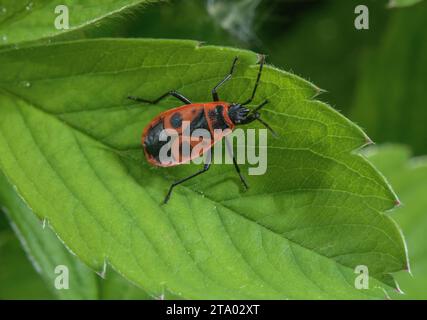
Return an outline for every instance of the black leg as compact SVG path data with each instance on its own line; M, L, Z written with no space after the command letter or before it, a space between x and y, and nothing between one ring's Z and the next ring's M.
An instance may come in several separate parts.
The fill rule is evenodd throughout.
M235 57L230 71L228 75L223 79L212 89L212 93L213 101L219 101L219 97L217 91L222 85L230 79L231 79L234 69L238 59L238 57Z
M260 65L257 77L254 88L252 92L252 94L250 98L246 101L242 103L240 104L242 105L246 105L250 103L254 99L256 92L260 79L262 72L263 67L265 60L265 56L261 54Z
M230 144L230 143L226 136L225 139L227 145L227 149L229 153L232 157L234 166L239 176L241 181L246 189L250 188L249 187L244 177L241 172L236 159L231 145Z
M185 178L179 180L173 183L172 184L170 187L168 192L164 200L164 204L166 204L169 200L174 187L197 176L207 171L208 171L209 168L211 164L210 162L205 164L204 165L203 169Z
M175 91L169 91L154 100L148 100L141 98L132 96L128 96L128 100L129 99L139 102L152 104L156 104L163 99L170 95L178 99L184 103L187 104L191 104L191 101L187 98L181 94Z

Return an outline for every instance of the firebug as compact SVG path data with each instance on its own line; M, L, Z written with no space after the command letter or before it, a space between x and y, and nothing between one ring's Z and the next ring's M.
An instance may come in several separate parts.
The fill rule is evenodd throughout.
M234 129L236 125L242 125L250 123L256 120L260 122L275 135L275 133L269 125L261 119L259 111L269 102L265 100L254 109L250 109L246 107L254 99L260 80L266 56L262 55L260 61L259 69L251 97L242 103L232 103L220 100L217 90L229 80L231 79L239 57L235 57L230 71L212 90L213 102L208 102L192 103L189 99L175 90L167 92L154 100L149 100L133 96L128 96L128 99L143 103L156 104L168 96L172 96L183 102L184 105L165 111L156 116L145 128L142 135L142 143L144 152L147 160L151 165L163 167L168 166L176 166L193 160L192 156L185 156L178 154L173 155L174 161L171 163L164 164L159 157L160 148L167 142L160 138L161 132L166 129L174 129L182 133L182 124L185 120L190 123L190 133L197 129L205 129L209 131L212 137L214 137L214 129L221 129L230 132ZM204 165L202 169L189 176L172 183L163 203L167 203L174 187L207 171L211 166L210 158ZM234 155L232 155L233 163L243 185L247 188L249 188L241 172ZM225 135L213 138L210 147L220 139L225 137ZM190 141L181 135L181 141Z

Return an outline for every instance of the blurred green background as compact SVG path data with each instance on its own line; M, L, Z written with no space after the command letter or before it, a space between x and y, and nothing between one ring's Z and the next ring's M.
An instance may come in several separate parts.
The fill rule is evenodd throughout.
M78 32L74 37L129 37L195 39L207 44L223 45L250 49L268 55L268 63L301 76L326 91L318 98L328 103L362 127L375 143L403 143L415 156L427 154L427 108L425 100L427 86L427 1L422 1L412 6L388 9L386 0L366 0L362 3L369 7L369 30L356 30L354 26L354 8L362 2L352 0L191 0L174 0L166 2L154 3L119 17ZM0 273L0 298L53 298L52 294L40 275L32 267L4 215L0 212L0 259L21 267L7 269L7 273ZM14 283L13 290L2 290L9 278L20 279L19 283ZM408 297L426 298L426 294L418 290ZM423 213L423 207L417 207L417 214ZM145 298L143 292L135 298ZM420 219L427 227L427 219ZM421 277L427 277L427 272L421 273ZM416 182L425 186L426 182ZM410 233L410 229L403 231Z

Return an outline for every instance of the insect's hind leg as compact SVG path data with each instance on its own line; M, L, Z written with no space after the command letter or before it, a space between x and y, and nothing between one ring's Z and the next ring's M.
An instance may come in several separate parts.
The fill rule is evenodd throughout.
M169 91L162 95L156 99L152 100L149 100L138 97L132 96L128 96L127 98L134 101L139 102L152 104L156 104L168 96L172 96L178 99L184 103L187 104L191 104L191 101L179 92L172 90L174 91Z
M204 164L203 169L185 178L179 180L173 183L172 183L166 196L163 203L166 204L169 200L174 187L197 176L205 172L210 168L211 162L207 162L209 163Z
M233 61L232 66L228 75L226 76L213 88L211 94L212 92L213 101L219 101L219 97L217 91L224 83L231 79L234 69L238 59L238 57L235 57Z
M245 189L249 189L249 187L246 181L246 180L242 174L239 166L236 159L231 145L227 137L226 136L224 140L226 141L228 153L232 156L234 166L236 170L243 185L244 185Z

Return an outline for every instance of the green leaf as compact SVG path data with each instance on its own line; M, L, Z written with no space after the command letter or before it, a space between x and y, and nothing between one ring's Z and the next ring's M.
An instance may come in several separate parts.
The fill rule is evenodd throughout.
M71 255L58 240L53 232L47 226L48 222L44 220L43 225L17 196L8 184L4 176L0 174L0 201L7 209L8 214L13 221L12 225L22 244L31 258L30 259L35 265L36 270L38 270L49 288L58 298L69 299L95 299L97 296L97 284L94 272L85 266ZM55 278L59 275L55 273L55 268L59 265L63 265L67 267L69 271L69 290L58 290L54 288Z
M426 196L427 192L427 158L423 157L411 158L411 153L408 148L397 145L388 145L369 150L369 158L384 174L390 181L396 189L402 200L403 206L397 210L394 216L396 220L402 228L408 243L408 248L411 264L411 271L412 275L406 272L397 274L397 279L405 295L397 295L393 298L408 299L427 299L427 253L425 249L425 231L427 228L427 218L426 214L427 200Z
M361 75L352 114L354 118L361 126L365 128L374 141L381 142L400 142L410 145L416 154L427 154L427 145L425 139L427 135L427 127L422 119L427 119L427 109L425 105L425 76L427 72L427 35L425 31L427 27L427 1L415 7L396 11L389 22L386 34L379 49L368 54L363 62L363 71Z
M391 8L395 8L406 7L414 5L421 2L423 0L389 0L388 7Z
M45 282L46 286L57 298L64 299L146 299L150 297L140 289L136 287L111 270L104 280L98 276L68 251L50 228L47 220L40 222L22 200L17 195L7 181L4 175L0 173L0 203L4 205L15 231L28 255L30 260ZM13 243L13 247L3 265L14 271L13 275L6 274L5 278L9 278L9 283L1 282L7 298L15 293L27 298L27 288L16 287L12 282L20 278L28 279L26 268L20 267L26 265L24 261L16 262L10 255L15 254L21 259L22 254L17 254L23 250L17 248L14 241L9 241ZM58 290L54 285L56 276L55 269L58 265L67 266L69 274L69 288ZM43 298L43 293L39 293L32 298ZM30 285L40 282L31 278ZM6 232L8 238L11 232ZM28 272L30 276L34 272Z
M20 246L19 242L15 237L13 233L10 229L0 230L0 259L1 263L0 276L0 299L48 299L52 298L52 295L36 272L26 258L25 253Z
M89 26L100 23L104 19L108 19L112 17L125 12L129 9L134 8L146 3L153 2L152 0L105 0L101 3L98 1L88 0L83 2L75 0L67 0L59 2L50 0L37 1L10 0L0 0L0 44L14 44L25 41L35 40L68 33L77 34ZM64 5L68 7L69 17L69 29L65 30L58 30L55 26L55 20L61 13L55 13L55 8L59 5Z
M384 297L383 289L394 285L391 273L405 268L407 264L404 241L397 226L384 211L395 207L396 197L382 177L367 161L352 152L367 143L367 137L359 128L328 106L312 98L319 92L313 85L293 75L268 66L264 71L255 104L267 98L271 101L263 116L280 135L280 139L270 139L268 149L268 170L265 175L248 177L251 188L246 193L242 191L232 165L216 165L204 176L178 187L167 206L160 205L168 188L173 181L199 169L192 164L170 168L153 168L145 161L140 145L141 130L159 112L177 105L176 101L169 99L157 106L134 104L125 98L130 94L153 98L171 89L176 89L195 101L210 100L210 90L227 72L234 57L240 58L234 78L221 91L221 97L228 101L240 101L249 96L258 70L256 55L251 52L210 46L202 47L191 41L106 39L79 41L0 52L3 71L0 76L0 167L21 195L40 218L46 218L63 241L89 266L100 272L106 262L127 278L140 285L152 295L159 296L166 290L186 298L360 298ZM356 290L354 268L358 265L368 265L371 278L370 290Z
M4 217L4 213L0 207L0 231L2 231L6 229L8 229L9 226L7 221Z

